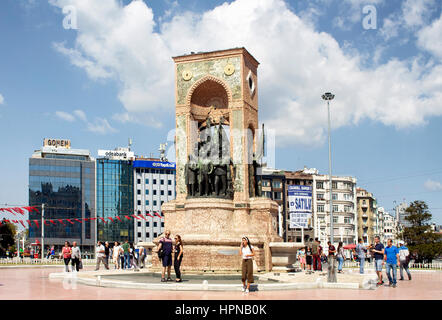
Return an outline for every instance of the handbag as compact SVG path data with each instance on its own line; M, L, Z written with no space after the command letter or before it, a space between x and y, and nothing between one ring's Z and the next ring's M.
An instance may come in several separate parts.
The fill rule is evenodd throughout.
M79 269L83 269L83 264L81 260L79 262L79 267L78 265Z
M164 253L163 249L159 249L161 250L158 250L158 258L161 259L164 257Z

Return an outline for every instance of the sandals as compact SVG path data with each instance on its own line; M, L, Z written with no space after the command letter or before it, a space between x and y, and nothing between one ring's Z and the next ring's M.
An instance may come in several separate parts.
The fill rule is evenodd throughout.
M165 278L161 278L161 282L166 282L166 279Z

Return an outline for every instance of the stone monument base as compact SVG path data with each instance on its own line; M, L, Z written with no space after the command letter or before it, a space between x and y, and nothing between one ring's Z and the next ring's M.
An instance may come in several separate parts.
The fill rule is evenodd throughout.
M234 272L241 271L241 258L239 251L242 236L247 236L255 249L255 271L271 271L272 267L271 253L269 243L283 241L277 234L277 226L278 204L272 200L265 198L251 198L246 202L237 202L233 200L214 198L195 198L182 201L176 200L163 204L162 209L165 221L165 230L170 230L172 238L179 233L183 241L184 249L181 271L200 272L208 271L217 272ZM161 270L161 262L158 258L156 246L152 253L152 271ZM157 246L163 234L153 241Z

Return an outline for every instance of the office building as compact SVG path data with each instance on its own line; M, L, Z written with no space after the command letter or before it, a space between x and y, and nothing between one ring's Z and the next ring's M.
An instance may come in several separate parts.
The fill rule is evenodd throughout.
M384 232L382 240L385 246L386 244L388 239L392 239L394 243L397 239L397 222L395 217L386 212L384 214Z
M399 229L399 231L403 230L404 227L411 227L411 223L405 219L405 218L410 214L405 211L408 207L408 205L405 201L395 206L395 217L398 229Z
M42 224L31 223L29 230L29 237L31 242L43 242L44 248L43 252L46 253L47 249L53 246L59 251L66 241L76 241L83 253L93 252L93 247L96 240L95 223L91 221L68 223L61 223L56 219L77 219L92 218L96 216L95 211L95 161L88 150L76 149L71 149L70 140L50 139L44 139L43 148L35 151L29 161L29 205L39 208L40 213L33 212L29 213L29 220L35 220L42 221L42 204L44 204L44 233L42 237ZM57 221L49 224L50 220Z
M123 242L127 239L130 243L134 241L134 226L132 214L134 214L134 207L133 202L134 196L133 179L133 165L134 155L129 148L117 148L114 150L99 150L96 162L96 171L97 211L97 240L113 242L116 241ZM115 217L120 217L120 221ZM130 218L129 220L125 216Z
M151 242L164 231L164 219L161 210L161 205L176 198L176 165L164 159L146 158L136 158L133 164L134 198L134 206L135 210L138 215L143 215L144 219L134 221L134 227L135 233L134 238L136 243L141 242Z

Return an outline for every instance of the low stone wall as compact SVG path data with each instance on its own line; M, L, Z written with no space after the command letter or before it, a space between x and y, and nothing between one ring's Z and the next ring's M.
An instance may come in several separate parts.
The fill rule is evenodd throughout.
M296 261L297 261L296 256L298 249L304 247L304 243L282 242L270 242L269 245L271 253L272 271L277 271L288 272L294 270Z

